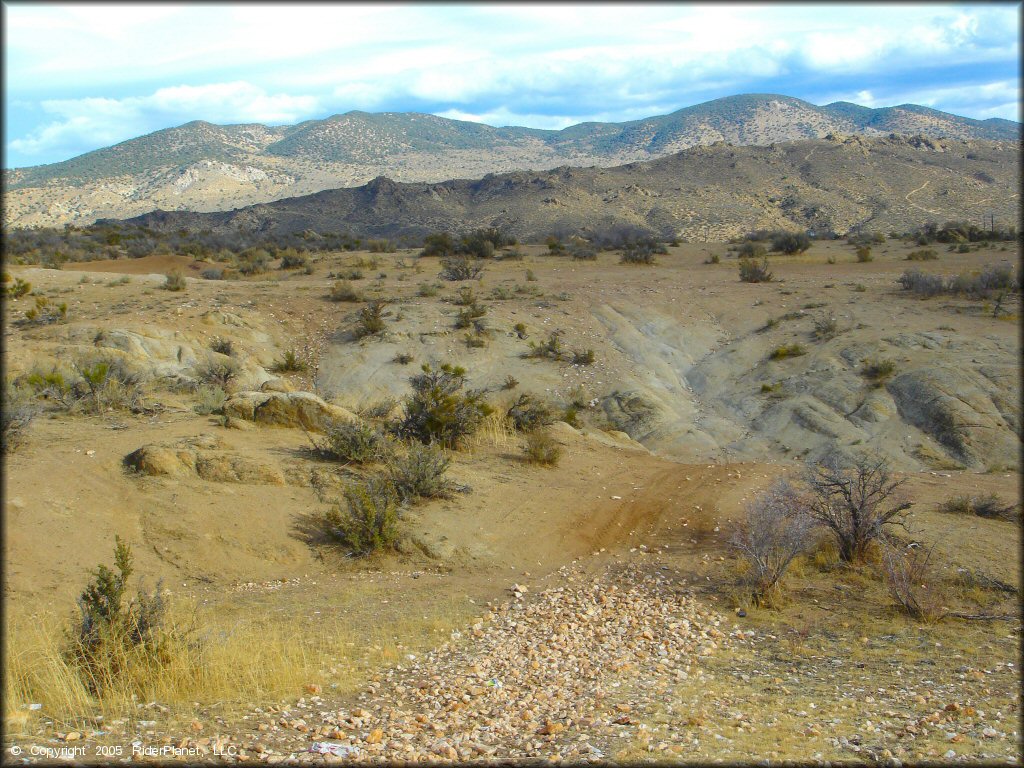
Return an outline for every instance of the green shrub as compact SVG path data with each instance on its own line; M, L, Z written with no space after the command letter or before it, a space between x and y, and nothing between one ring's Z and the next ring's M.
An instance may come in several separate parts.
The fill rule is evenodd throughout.
M4 296L11 298L18 298L27 295L31 292L31 284L19 277L14 279L13 283L4 287Z
M934 249L926 248L913 251L907 254L906 260L911 261L919 261L938 260L938 255Z
M36 296L34 306L24 313L24 323L32 325L42 325L67 321L68 308L65 302L56 305L50 302L46 296Z
M367 250L372 253L393 253L397 251L397 247L389 240L385 239L372 239L367 242Z
M811 242L809 236L805 233L778 232L772 236L771 241L772 250L786 254L791 255L804 252L810 248Z
M553 409L545 402L528 393L522 393L507 411L506 416L510 419L516 430L528 432L550 424L556 419Z
M736 249L738 256L742 258L752 259L765 258L767 254L767 250L764 245L758 242L747 241L739 245ZM716 261L710 263L719 263Z
M457 314L454 326L457 329L464 329L473 326L475 322L486 314L486 307L477 304L475 300L472 303L466 306Z
M660 248L654 241L634 241L626 244L623 249L620 259L620 264L651 265L655 264L655 254L667 252L662 245Z
M896 371L896 365L894 361L887 359L881 360L866 360L861 372L863 376L874 382L875 386L880 386L883 381L891 376Z
M420 257L427 257L432 256L447 257L453 255L455 251L455 246L453 241L451 235L445 232L429 234L425 237L423 250L419 254Z
M348 280L337 280L331 288L329 295L329 300L337 302L358 302L362 300L361 296Z
M774 360L779 360L791 357L800 356L806 354L806 349L800 344L795 343L788 345L783 345L776 348L769 354L769 359Z
M482 420L491 410L483 399L483 393L475 389L462 393L465 383L465 369L445 363L439 370L434 370L428 365L423 366L422 373L411 378L413 393L405 402L405 417L398 426L398 434L428 444L438 444L446 448L457 448L463 439L475 432Z
M773 278L772 273L768 271L768 262L766 257L759 263L746 258L741 258L739 262L739 276L741 281L751 283L770 282Z
M173 291L182 291L186 289L187 283L183 275L178 270L165 275L165 281L161 286L164 290Z
M167 606L159 583L151 596L140 590L136 598L126 602L127 582L133 571L131 550L119 537L115 537L115 571L101 564L93 573L92 578L79 597L80 618L75 631L68 636L64 656L93 695L102 695L106 690L121 688L123 682L146 679L145 671L165 667L180 659L172 650L188 641L185 635L171 626Z
M573 352L572 364L585 366L593 364L595 361L595 354L594 350L589 348L585 350L577 350Z
M309 260L307 256L292 249L287 249L281 255L280 269L284 270L305 268L309 266Z
M400 500L404 502L414 502L421 498L445 498L451 495L454 486L443 477L450 464L450 459L439 447L413 444L405 455L393 456L388 464L387 470L388 476Z
M525 452L528 462L545 466L556 466L561 456L561 448L547 431L534 431L527 435Z
M437 296L439 289L439 284L421 283L418 289L417 294L422 297L433 297Z
M530 352L525 356L533 358L543 358L555 360L561 360L563 353L563 349L561 343L561 332L556 330L551 332L547 341L539 343L529 342Z
M238 271L244 275L254 275L266 273L269 269L269 266L272 259L270 253L264 248L252 247L246 249L239 254L238 259Z
M355 338L360 339L368 336L381 334L385 329L384 319L386 315L384 308L387 303L383 300L373 300L360 310L354 332Z
M277 373L281 373L300 372L306 370L307 364L300 359L294 349L289 349L284 354L281 360L277 361L272 365L271 370Z
M374 476L362 483L349 485L344 491L345 507L334 507L324 514L323 522L327 533L335 540L347 547L356 555L365 555L393 546L398 537L398 496L390 480L382 476Z

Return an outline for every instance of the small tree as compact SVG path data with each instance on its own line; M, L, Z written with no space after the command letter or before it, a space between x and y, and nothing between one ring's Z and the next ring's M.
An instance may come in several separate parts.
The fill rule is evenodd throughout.
M858 457L852 464L846 465L834 453L807 470L806 480L810 493L808 500L808 513L812 519L826 528L835 536L841 559L846 562L862 561L870 545L883 538L888 526L905 524L905 512L913 503L894 497L904 480L894 480L886 459L879 457Z
M759 605L772 601L778 594L780 581L794 558L806 551L812 541L814 523L797 491L787 481L778 481L745 508L745 519L730 540L730 544L749 564L750 570L744 579L751 589L754 602Z

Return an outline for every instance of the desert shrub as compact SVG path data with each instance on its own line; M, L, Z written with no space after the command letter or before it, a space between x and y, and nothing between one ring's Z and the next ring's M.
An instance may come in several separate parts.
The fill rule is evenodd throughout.
M19 298L31 293L31 284L19 277L12 280L14 281L4 287L4 296L11 298ZM8 279L11 276L7 275Z
M418 288L417 295L423 297L436 297L439 291L440 285L438 284L421 283Z
M450 281L461 281L465 280L478 279L483 271L483 267L470 258L463 256L456 257L448 257L441 260L442 269L439 275L442 279Z
M340 302L358 302L362 300L360 293L356 290L348 280L338 280L333 285L328 296L331 301Z
M392 455L392 448L387 436L371 425L358 421L333 424L326 431L325 441L321 442L314 440L314 444L321 455L334 460L358 463L384 461Z
M43 325L67 321L68 309L66 302L54 305L46 296L36 296L34 306L25 312L23 323L31 325Z
M907 254L904 260L913 261L925 261L938 259L938 254L934 249L926 248L924 249L918 249Z
M488 335L485 329L481 326L477 325L472 333L467 333L464 338L467 347L472 348L482 348L487 346Z
M238 271L244 275L254 275L266 273L269 269L269 265L272 259L270 253L264 248L251 247L244 250L238 255Z
M275 362L271 367L272 371L278 373L300 372L306 370L307 366L298 356L294 349L289 349L284 354L281 359Z
M791 255L804 252L810 248L811 242L809 237L806 233L778 232L773 235L771 239L771 247L773 251L781 252L788 255Z
M737 254L740 258L755 259L761 259L765 258L767 254L767 250L763 244L759 242L754 242L748 241L739 245L736 249Z
M397 353L393 359L393 362L403 365L406 365L412 362L414 359L413 355L409 353Z
M451 235L445 232L440 232L427 235L424 240L424 247L418 256L425 257L433 256L446 257L453 255L455 251L455 245Z
M768 269L768 259L764 257L760 263L746 258L741 258L739 262L739 277L742 282L754 283L769 282L773 279L773 275Z
M556 466L561 456L561 448L547 430L537 430L529 433L526 440L525 455L530 463L546 466Z
M519 386L520 381L510 374L508 374L505 379L502 385L502 389L507 390L512 390Z
M815 339L821 341L832 339L838 334L838 324L835 318L831 316L815 318L812 334Z
M394 243L387 239L372 239L367 241L367 250L372 253L393 253L397 251L397 248Z
M859 263L865 263L873 261L873 258L870 246L864 245L856 247L856 261Z
M1005 504L995 493L982 496L974 496L962 495L951 498L939 505L938 509L946 514L973 515L984 518L1020 522L1020 516L1015 504Z
M74 631L68 634L64 655L90 693L101 696L105 691L123 687L125 682L146 679L147 671L167 666L176 660L174 648L187 640L170 625L166 603L159 582L154 593L150 595L140 590L136 598L125 601L128 580L134 571L131 550L119 537L115 537L114 571L100 564L78 599L80 618Z
M219 414L222 413L224 404L227 396L225 392L222 388L215 386L202 385L196 390L197 403L194 407L195 412L201 415Z
M941 276L927 274L915 269L905 271L897 280L903 289L919 296L930 297L943 293L945 288L945 282Z
M209 280L221 280L225 279L225 270L222 268L217 267L213 268L208 268L201 271L200 276L202 279Z
M547 246L550 255L561 255L565 253L565 245L557 235L551 235L546 238L545 243Z
M519 322L513 325L513 330L516 334L519 339L524 339L527 337L528 333L525 323Z
M99 413L112 409L138 411L141 398L141 374L133 369L121 358L98 356L81 358L74 363L74 368L80 378L73 386L76 401L76 405L94 413Z
M714 264L718 264L722 261L718 254L711 254L703 263L709 265Z
M782 345L772 350L769 355L769 359L774 360L780 360L792 357L806 355L806 349L798 343Z
M222 389L227 390L230 383L241 374L241 367L237 360L223 355L208 355L193 366L193 378L201 384L218 387Z
M385 326L384 318L386 314L384 310L386 302L382 300L372 300L359 311L356 325L353 332L356 339L360 339L369 336L383 333Z
M525 357L538 358L543 358L555 360L560 360L563 355L563 350L561 342L561 331L551 331L547 340L539 343L529 342L530 350Z
M504 286L495 286L492 290L490 296L491 300L510 300L516 297L514 293L510 288Z
M361 268L357 267L348 267L337 272L329 273L328 277L343 280L362 280L365 276Z
M620 263L625 264L653 265L655 262L655 254L660 253L666 253L664 247L659 248L658 244L652 241L636 241L625 244L620 259Z
M210 343L210 349L214 352L231 357L235 355L235 349L231 340L220 337L214 337Z
M589 348L585 350L574 350L571 364L584 366L593 364L595 361L595 354L594 350Z
M756 605L772 604L779 596L781 579L794 559L808 550L813 541L814 522L808 515L796 490L787 482L779 481L746 506L744 518L730 539L730 545L746 562L749 567L742 577L745 586L751 590L751 598Z
M597 258L597 249L589 243L580 240L570 244L568 251L572 259L578 261L595 261Z
M912 504L901 499L896 494L905 481L893 479L888 463L884 458L859 456L851 462L845 462L837 455L831 454L817 464L810 466L805 473L805 482L808 488L806 513L834 536L841 559L845 562L862 561L871 545L883 539L889 527L903 524L906 511Z
M428 444L438 444L446 448L457 448L463 439L473 433L478 427L481 421L491 410L484 400L482 392L476 390L462 391L465 385L465 369L444 363L438 371L425 364L421 373L409 379L414 393L405 401L405 415L397 428L400 435Z
M895 361L888 359L880 360L865 360L864 365L861 370L863 376L873 382L876 387L881 385L884 380L892 376L896 369Z
M281 258L280 269L284 270L291 269L300 269L309 266L309 260L307 256L292 249L288 249L281 254Z
M452 300L455 305L460 306L468 306L476 303L477 297L472 287L473 286L460 286L460 287L455 296Z
M398 537L399 499L394 487L388 478L383 476L374 476L361 483L349 485L344 492L345 505L332 508L324 514L323 523L327 533L335 540L347 547L356 555L364 555L393 546Z
M466 306L457 313L456 319L454 327L457 329L462 329L472 327L477 320L486 314L486 307L478 304L474 301Z
M949 281L947 289L950 293L965 295L975 298L988 298L993 292L1014 290L1016 287L1012 268L1008 266L993 266L980 272L962 273Z
M387 470L388 476L400 500L412 502L420 498L446 498L452 493L453 485L443 477L450 464L450 458L439 448L432 446L413 444L405 454L392 457L388 464Z
M29 392L9 381L4 381L3 406L0 410L0 421L2 421L2 442L0 442L0 453L5 455L12 452L22 443L25 431L38 412L38 408L33 401Z
M555 419L555 415L550 405L529 393L522 393L507 411L506 416L517 430L527 432L552 423Z

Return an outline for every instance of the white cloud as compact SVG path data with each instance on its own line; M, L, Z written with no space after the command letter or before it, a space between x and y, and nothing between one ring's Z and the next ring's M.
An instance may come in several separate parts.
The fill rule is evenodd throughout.
M162 88L147 96L118 99L96 98L49 100L42 102L43 110L58 118L25 137L12 140L8 145L9 150L32 157L58 150L108 145L158 129L197 119L220 123L258 122L275 124L292 123L318 114L321 106L317 97L305 95L269 94L259 87L241 81L200 86L175 86Z

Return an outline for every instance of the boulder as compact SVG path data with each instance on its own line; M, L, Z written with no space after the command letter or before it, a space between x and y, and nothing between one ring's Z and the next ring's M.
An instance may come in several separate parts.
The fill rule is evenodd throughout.
M346 409L327 403L315 394L307 392L255 392L247 391L234 394L224 403L224 413L227 417L242 419L260 424L305 429L311 431L324 432L332 424L357 420L356 416Z

